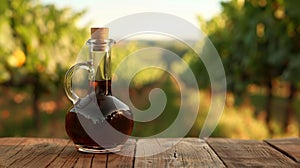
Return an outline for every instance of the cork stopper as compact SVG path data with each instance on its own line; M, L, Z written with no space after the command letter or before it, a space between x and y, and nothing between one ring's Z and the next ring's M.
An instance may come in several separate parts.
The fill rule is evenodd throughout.
M91 37L92 39L103 40L108 39L109 28L102 28L94 27L96 28L91 28Z
M94 44L93 50L96 51L106 51L104 50L108 47L107 46L106 42L103 41L109 38L108 37L109 29L107 28L102 28L94 27L96 28L91 28L91 39L95 39L96 40Z

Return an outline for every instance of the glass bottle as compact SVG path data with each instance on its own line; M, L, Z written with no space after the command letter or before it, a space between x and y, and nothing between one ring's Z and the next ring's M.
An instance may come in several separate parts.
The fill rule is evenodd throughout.
M111 86L111 46L115 43L112 39L108 39L108 28L91 28L91 38L86 43L88 50L88 61L75 64L67 71L64 82L66 95L73 102L73 106L67 113L65 121L65 126L67 134L74 143L77 149L82 152L95 153L100 153L115 152L119 151L128 138L132 131L133 127L133 116L128 106L112 95ZM87 95L82 98L75 93L72 82L76 77L76 73L79 69L88 71L89 87Z

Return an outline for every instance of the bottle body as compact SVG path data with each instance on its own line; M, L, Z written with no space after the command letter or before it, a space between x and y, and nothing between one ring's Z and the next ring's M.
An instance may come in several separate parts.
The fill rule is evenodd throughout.
M116 108L115 101L112 101L116 98L110 95L96 94L96 100L100 110L95 110L92 112L85 112L88 113L97 113L101 112L104 117L92 118L91 119L90 115L86 115L81 112L77 112L74 106L68 111L65 120L65 126L67 134L74 143L76 147L79 151L96 153L117 152L127 140L131 133L133 129L133 117L132 113L129 108L124 110L124 108L120 109ZM106 83L111 83L108 81L94 81L92 88L95 88L95 90L104 90L97 88Z
M102 39L107 37L107 35L100 32L97 34L98 29L106 33L107 33L106 29L101 29L97 28L97 29L92 29L92 38L88 40L86 44L89 49L86 54L89 58L87 62L82 62L76 64L68 70L65 76L65 90L68 97L73 103L73 105L67 113L65 120L65 128L68 135L79 151L91 153L100 153L115 152L119 151L130 135L133 129L133 115L128 106L112 95L111 87L111 83L110 56L111 58L110 48L114 41L109 39ZM73 88L73 82L76 77L76 72L80 69L87 70L89 83L88 94L83 97L77 95Z

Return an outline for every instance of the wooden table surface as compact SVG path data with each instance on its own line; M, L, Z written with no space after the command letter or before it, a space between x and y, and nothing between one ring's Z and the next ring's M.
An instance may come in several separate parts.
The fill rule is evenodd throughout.
M51 167L55 168L62 167L64 168L71 167L153 167L157 168L164 167L296 167L300 168L300 138L273 139L261 141L251 140L239 140L219 138L210 138L206 141L196 138L185 138L176 144L177 139L147 139L142 139L136 140L130 139L127 144L122 150L130 156L124 156L116 154L88 154L77 152L73 144L70 140L64 139L30 138L0 138L0 167L28 167L32 168L37 167ZM159 146L164 147L172 147L168 150L156 155L144 157L143 155L152 150L152 151Z

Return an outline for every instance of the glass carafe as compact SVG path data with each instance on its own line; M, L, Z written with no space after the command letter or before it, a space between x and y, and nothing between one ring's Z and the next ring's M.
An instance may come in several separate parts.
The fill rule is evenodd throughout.
M111 88L111 47L114 43L113 39L108 39L108 28L91 28L91 38L86 43L88 61L78 63L71 67L66 73L64 82L66 95L73 103L73 105L67 113L65 121L65 126L67 134L74 143L76 147L79 151L91 153L100 153L115 152L119 151L128 138L132 131L133 127L133 116L128 106L112 95ZM88 92L85 96L81 97L78 95L73 87L73 81L77 76L79 70L83 70L88 72L89 87Z

